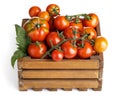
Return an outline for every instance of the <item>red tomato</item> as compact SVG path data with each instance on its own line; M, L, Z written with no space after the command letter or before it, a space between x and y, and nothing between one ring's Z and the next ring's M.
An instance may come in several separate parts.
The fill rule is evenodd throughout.
M97 38L95 40L94 48L97 53L99 53L103 52L107 49L108 45L107 39L101 36L97 36Z
M27 33L30 38L32 42L39 41L44 41L46 37L49 32L49 25L47 21L43 19L38 18L40 17L34 17L36 18L32 18L24 23L23 26L23 27Z
M56 17L56 19L54 21L54 27L55 25L56 29L61 30L63 30L67 28L68 26L69 28L69 21L64 17L66 16L60 16Z
M82 48L83 47L78 47L78 53L77 53L80 58L90 58L88 57L92 56L93 52L93 49L90 43L86 42L84 42L84 47ZM81 42L80 41L80 43L81 43Z
M57 32L50 32L46 38L47 45L50 47L51 47L51 42L53 45L57 45L61 40Z
M53 50L52 53L52 59L55 61L61 61L63 59L63 55L64 56L62 51L57 50Z
M41 10L38 6L33 6L29 9L29 13L30 17L34 17L39 15L38 14L42 11Z
M39 13L38 16L39 17L45 19L47 21L51 20L50 19L50 16L48 12L47 11L43 11Z
M44 27L40 27L40 28L37 29L37 28L29 32L28 35L30 38L32 42L39 41L44 41L49 32L49 30L48 29Z
M58 5L54 4L51 4L47 6L46 11L51 15L49 16L54 16L59 15L60 11L60 7Z
M28 47L28 53L30 57L35 58L40 58L41 57L46 53L47 49L44 43L40 43L39 42L35 43L31 43Z
M84 28L83 34L84 33L85 33L89 34L88 39L95 39L97 37L97 33L95 29L91 27L88 27Z
M83 26L82 21L83 20L79 19L80 20L77 19L73 20L70 24L70 26L72 26L79 30L81 33L83 30Z
M77 38L80 38L80 32L75 28L71 26L67 28L66 28L63 33L66 39L67 38L75 38L73 37ZM76 33L75 34L75 32L76 32Z
M68 41L64 43L63 43L61 47L63 51L65 59L66 58L70 58L68 59L73 58L77 55L77 48L74 46Z
M93 13L88 14L90 17L90 19L88 19L84 18L83 23L84 26L89 27L95 28L98 24L99 20L97 15Z

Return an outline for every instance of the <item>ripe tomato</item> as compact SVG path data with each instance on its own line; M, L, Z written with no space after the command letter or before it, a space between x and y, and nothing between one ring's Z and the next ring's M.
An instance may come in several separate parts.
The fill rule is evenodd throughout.
M69 24L70 24L68 20L67 20L65 16L60 16L56 17L56 19L54 21L54 27L55 25L56 29L61 30L63 30L67 28L68 26L69 28Z
M30 17L38 16L38 15L41 11L41 9L37 6L33 6L29 9L29 13Z
M48 12L47 11L43 11L39 13L38 16L39 17L45 19L47 21L51 20L50 19L50 16Z
M51 47L51 42L53 45L57 45L61 40L57 32L50 32L46 38L47 45L50 47Z
M23 28L24 28L26 32L31 32L29 31L33 30L37 28L44 27L49 29L49 23L45 20L38 17L33 17L35 18L32 18L27 21L23 24Z
M46 52L47 50L47 46L46 48L45 44L40 42L41 43L38 42L36 43L31 43L28 47L28 53L30 57L35 58L39 58L43 56Z
M78 53L77 53L80 58L89 58L93 53L93 49L90 43L86 42L84 42L84 47L78 47ZM81 43L81 42L80 41L80 43Z
M79 30L81 33L83 30L83 25L81 19L77 20L79 19L77 19L73 20L71 23L70 21L70 26L72 26Z
M52 59L55 61L61 61L63 58L63 52L58 50L53 50L52 53Z
M102 37L103 36L98 36L95 40L94 48L97 53L100 53L106 50L108 46L108 42L107 42L106 38Z
M40 27L40 28L37 29L37 28L29 32L28 35L30 38L32 42L39 41L44 41L49 32L49 30L48 29L44 27Z
M65 37L66 38L75 38L73 37L77 38L80 38L80 33L77 29L72 26L71 26L67 28L66 28L63 33L63 34ZM76 32L76 33L75 34L75 32Z
M77 48L74 46L73 46L71 42L67 41L68 42L63 43L61 47L63 51L65 59L66 58L70 58L68 59L74 58L77 54Z
M91 27L85 27L83 33L85 33L89 34L88 39L95 39L97 37L97 33L95 29Z
M26 22L25 23L23 26L23 27L27 33L29 37L30 37L32 42L39 41L43 41L46 37L49 32L49 25L47 21L43 19L41 19L37 17L38 18L34 17L36 18L32 18Z
M90 19L88 19L84 18L83 23L84 26L89 27L95 28L98 24L98 20L99 22L98 17L96 14L92 13L91 13L87 15L91 16L90 17Z
M46 11L51 15L49 16L54 16L59 15L60 11L60 7L58 5L54 4L51 4L47 6Z

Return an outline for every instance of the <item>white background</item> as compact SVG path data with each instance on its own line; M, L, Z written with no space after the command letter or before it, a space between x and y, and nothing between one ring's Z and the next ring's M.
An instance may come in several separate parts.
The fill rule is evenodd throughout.
M120 6L118 2L120 0L5 0L1 2L0 3L0 98L9 98L7 97L14 98L37 98L44 97L48 98L52 97L53 98L69 97L78 98L107 98L111 98L115 97L120 98L120 66L120 62L119 64L120 56L119 58L120 52L120 29L119 31L120 25L120 17L119 12ZM14 24L18 24L21 25L21 20L24 18L29 18L28 11L29 8L34 5L40 6L42 10L45 10L46 6L51 3L55 3L58 4L61 8L61 14L65 14L63 15L69 14L88 13L92 12L96 13L99 17L101 26L101 31L102 35L108 39L109 45L108 49L104 52L104 62L103 83L103 87L102 91L94 92L95 91L80 92L76 90L70 91L65 91L59 90L56 92L50 92L46 90L41 91L37 92L30 90L26 92L20 92L18 89L18 81L17 66L15 66L15 69L12 69L10 59L12 55L16 48L16 43L15 36L16 38Z

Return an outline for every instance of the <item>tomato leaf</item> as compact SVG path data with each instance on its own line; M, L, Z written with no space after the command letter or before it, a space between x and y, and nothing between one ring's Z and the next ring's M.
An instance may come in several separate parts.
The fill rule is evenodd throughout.
M13 68L14 68L15 62L16 60L22 57L26 56L26 55L23 51L19 50L16 50L11 58L11 63Z
M16 24L15 26L16 32L16 36L17 46L18 46L16 51L14 53L12 57L11 58L11 62L13 69L16 61L16 60L27 55L27 48L30 43L31 43L30 39L27 35L27 34L24 29L20 26Z
M20 26L16 24L15 26L16 32L16 37L17 35L16 39L18 47L18 49L23 50L21 51L26 52L27 47L30 42L30 39L26 34L25 30Z

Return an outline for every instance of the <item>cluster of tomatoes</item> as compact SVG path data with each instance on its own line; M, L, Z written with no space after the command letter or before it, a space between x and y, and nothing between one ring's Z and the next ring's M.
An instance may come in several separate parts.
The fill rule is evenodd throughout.
M68 59L77 58L81 58L83 59L90 58L90 56L97 54L95 53L100 53L106 50L108 44L106 39L104 37L98 36L97 35L96 29L95 29L98 24L98 16L94 13L87 14L69 15L63 16L65 15L60 15L60 8L58 5L54 4L51 4L46 7L46 11L41 11L41 8L37 6L32 6L29 10L29 14L31 18L23 24L23 27L27 33L31 41L31 42L28 47L28 55L33 58L51 58L55 61L60 61L64 58Z

